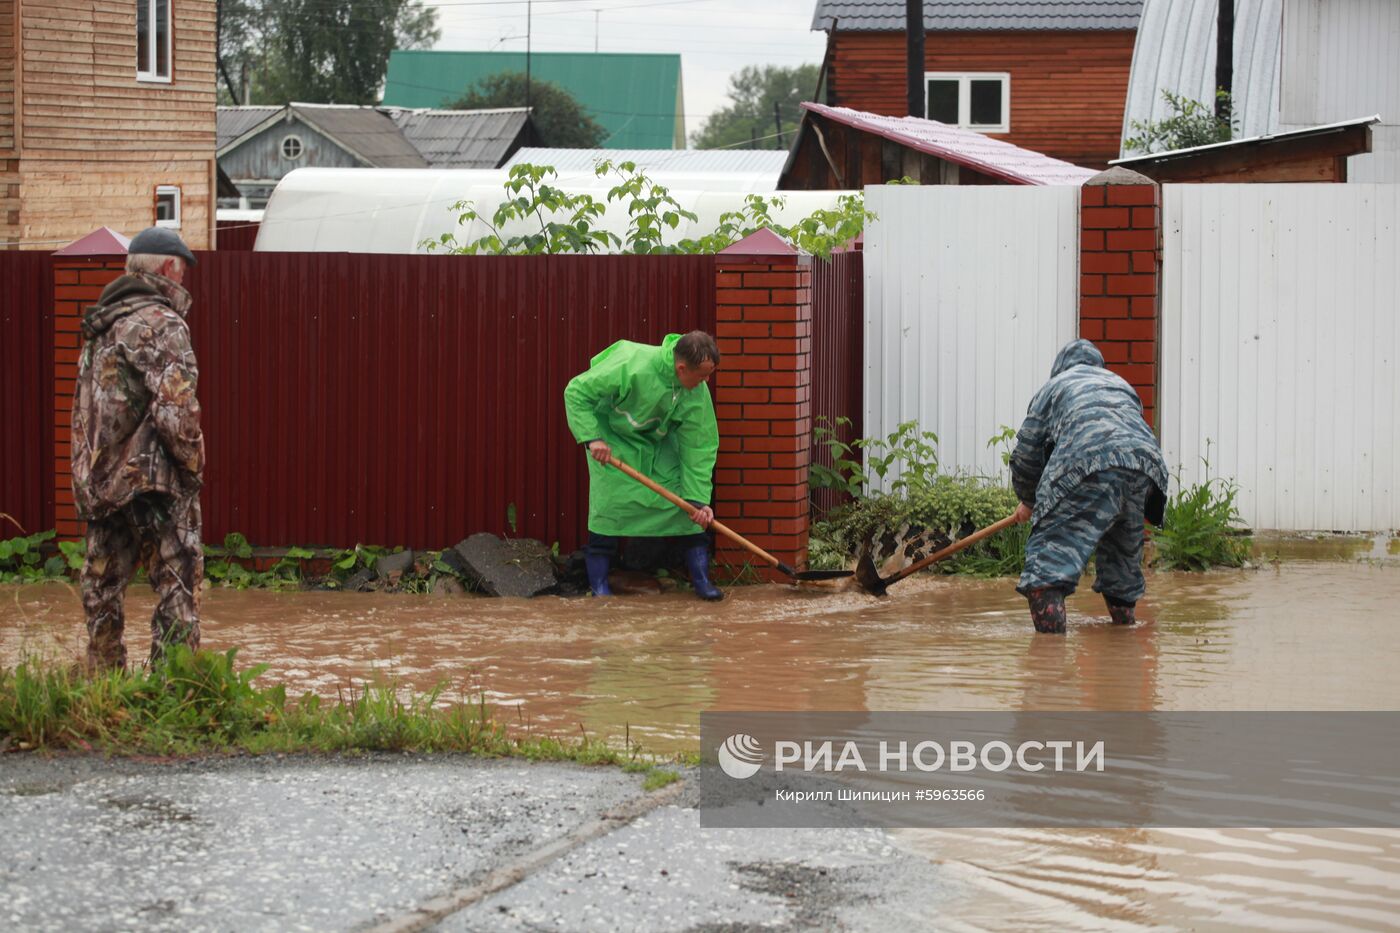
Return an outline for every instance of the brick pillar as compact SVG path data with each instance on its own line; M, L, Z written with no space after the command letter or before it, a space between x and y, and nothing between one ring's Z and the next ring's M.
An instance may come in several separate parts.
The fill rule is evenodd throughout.
M716 269L716 337L723 357L714 382L721 443L716 472L715 509L720 521L793 567L805 566L809 531L808 476L812 427L811 402L811 257L799 253L766 228L719 253ZM747 563L759 569L759 560L721 537L717 539L717 560L735 572ZM769 580L787 579L762 569L760 575Z
M54 269L54 380L54 414L55 418L54 483L56 532L59 539L70 540L83 537L86 529L76 514L71 482L71 420L81 343L80 326L83 312L97 301L103 288L123 272L125 258L107 256L73 257L56 255Z
M1160 187L1147 177L1123 168L1113 168L1090 179L1081 189L1080 336L1096 342L1109 368L1130 383L1142 399L1146 421L1154 426L1158 360L1158 307L1160 291Z

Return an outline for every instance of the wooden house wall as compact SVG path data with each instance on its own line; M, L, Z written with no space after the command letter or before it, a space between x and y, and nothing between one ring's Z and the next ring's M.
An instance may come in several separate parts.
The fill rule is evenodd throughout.
M281 120L227 153L219 161L226 174L236 183L258 180L278 180L294 169L304 167L359 167L365 164L327 136L300 120ZM281 154L281 142L289 133L301 138L304 148L302 157L294 161L283 158Z
M1010 75L1010 133L988 134L1084 167L1101 168L1118 154L1135 35L1133 30L1114 31L928 32L925 45L925 72L1004 72ZM903 32L838 32L831 38L830 104L894 116L906 115L905 41Z
M130 0L50 0L23 4L20 25L20 177L22 204L19 229L24 241L61 244L105 225L129 235L153 224L156 186L175 185L181 187L183 238L196 250L213 247L215 172L215 0L172 0L174 51L171 83L136 81L136 4Z
M16 0L0 0L0 244L18 239L19 207L18 178L18 164L15 159L16 41Z

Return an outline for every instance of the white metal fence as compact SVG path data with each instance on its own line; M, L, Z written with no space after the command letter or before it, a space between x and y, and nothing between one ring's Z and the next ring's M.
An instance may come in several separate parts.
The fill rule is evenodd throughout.
M1077 335L1078 187L871 186L866 189L866 204L880 218L867 229L865 244L865 319L864 434L884 436L905 421L915 420L940 437L939 452L944 467L991 473L1003 470L998 452L987 448L987 441L1004 425L1018 428L1033 392L1046 380L1057 349Z
M1187 483L1203 479L1209 440L1210 474L1237 480L1243 517L1257 529L1382 530L1400 527L1400 267L1400 185L1245 185L1171 185L1164 188L1164 266L1159 407L1164 453Z

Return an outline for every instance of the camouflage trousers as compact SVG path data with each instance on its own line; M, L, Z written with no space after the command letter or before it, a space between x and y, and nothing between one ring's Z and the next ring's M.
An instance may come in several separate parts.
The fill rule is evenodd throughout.
M1144 544L1144 507L1153 482L1146 474L1126 469L1110 469L1089 475L1034 526L1027 546L1026 561L1017 590L1024 595L1044 587L1055 587L1067 594L1074 592L1091 556L1095 558L1097 575L1093 590L1124 603L1135 603L1146 590L1141 564Z
M89 639L86 659L91 667L126 667L123 596L139 565L144 565L159 600L152 618L151 661L159 660L168 644L184 644L195 650L199 644L199 600L204 568L201 533L202 519L198 497L177 500L165 495L154 494L139 497L121 510L88 524L86 559L80 579Z

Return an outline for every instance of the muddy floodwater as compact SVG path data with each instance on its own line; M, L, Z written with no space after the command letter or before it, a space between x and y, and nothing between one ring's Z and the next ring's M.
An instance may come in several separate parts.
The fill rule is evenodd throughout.
M1066 638L1033 637L1024 604L1009 582L920 577L898 585L887 600L875 600L849 587L739 587L717 606L680 594L624 598L520 601L388 595L208 591L204 601L204 644L211 648L239 647L242 662L269 664L268 678L331 697L351 681L388 677L421 689L445 683L450 698L484 695L515 723L532 728L631 739L659 753L695 749L701 710L1075 710L1400 710L1400 565L1385 542L1338 549L1278 548L1285 560L1255 570L1151 576L1135 629L1112 628L1099 598L1085 588L1070 599L1070 628ZM942 865L954 896L932 920L945 929L1128 929L1153 926L1206 929L1247 925L1281 929L1393 929L1400 924L1400 833L1382 831L1160 830L897 831L899 844ZM71 588L54 585L0 588L0 663L12 664L25 653L73 657L82 645L81 609ZM128 604L128 640L143 653L152 599L135 586Z

